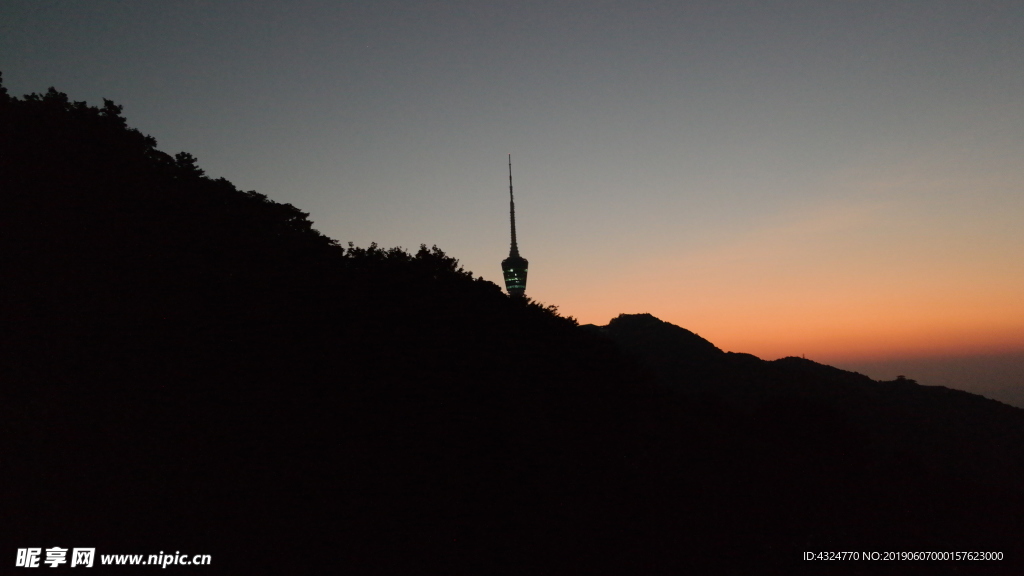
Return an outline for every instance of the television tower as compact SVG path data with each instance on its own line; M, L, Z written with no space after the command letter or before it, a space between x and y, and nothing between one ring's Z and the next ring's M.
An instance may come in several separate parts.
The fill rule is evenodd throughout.
M510 202L511 236L510 256L501 262L507 293L511 296L516 297L524 297L527 279L528 261L520 256L517 244L515 222L515 212L511 168L511 156L509 153L509 180Z

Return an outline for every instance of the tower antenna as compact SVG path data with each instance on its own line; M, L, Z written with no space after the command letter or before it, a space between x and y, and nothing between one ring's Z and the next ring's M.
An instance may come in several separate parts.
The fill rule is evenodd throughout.
M511 159L510 153L508 156L509 178L510 204L511 239L510 256L519 256L516 234L514 197L512 180Z

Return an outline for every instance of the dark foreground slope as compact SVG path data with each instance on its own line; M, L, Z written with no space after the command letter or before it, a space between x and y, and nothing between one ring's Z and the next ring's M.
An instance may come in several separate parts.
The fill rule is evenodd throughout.
M607 338L537 305L506 298L494 284L473 278L439 250L344 249L312 229L304 213L203 175L190 156L159 153L153 140L127 128L116 105L93 109L54 92L15 100L0 91L0 221L3 297L0 301L0 543L11 562L17 547L96 547L99 554L175 552L212 555L213 566L167 569L196 574L582 574L789 573L810 566L797 560L804 550L1002 550L1009 558L1001 564L927 564L921 573L1012 573L1011 561L1021 550L1020 482L967 471L960 476L931 468L914 436L859 424L857 413L838 420L809 391L833 381L813 370L774 372L755 362L692 364L689 379L734 392L694 395L664 386ZM751 407L745 386L794 389L794 393ZM1020 416L993 406L978 413L1020 434ZM910 444L893 458L878 456L887 436ZM877 564L829 565L833 572L882 573ZM962 449L983 451L990 445L970 437ZM921 404L922 422L945 414ZM990 467L1002 453L977 458Z
M202 175L188 155L172 157L155 150L155 141L127 128L114 104L96 110L52 92L15 101L0 94L0 173L4 298L0 301L2 389L3 517L5 556L19 546L96 546L103 552L146 553L177 550L212 554L220 569L233 573L310 573L323 567L358 573L476 572L476 566L545 566L583 555L593 535L613 535L595 502L615 499L615 484L627 477L603 469L622 458L638 409L631 411L631 367L606 345L580 334L574 324L537 305L508 300L494 284L474 279L438 250L343 250L313 230L304 213ZM593 527L584 539L572 533L580 522Z

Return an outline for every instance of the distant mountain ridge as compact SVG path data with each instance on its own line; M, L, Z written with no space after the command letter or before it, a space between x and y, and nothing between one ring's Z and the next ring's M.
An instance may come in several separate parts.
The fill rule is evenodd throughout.
M799 398L805 409L822 411L851 424L868 438L874 449L895 458L899 452L955 476L971 476L1005 484L1024 476L1024 410L974 394L939 386L922 386L910 379L877 382L866 376L794 356L767 362L749 354L724 352L693 332L660 320L649 314L621 314L605 326L585 325L580 328L607 336L647 368L658 382L692 401L728 404L744 413L763 413L770 408L777 409L779 403Z

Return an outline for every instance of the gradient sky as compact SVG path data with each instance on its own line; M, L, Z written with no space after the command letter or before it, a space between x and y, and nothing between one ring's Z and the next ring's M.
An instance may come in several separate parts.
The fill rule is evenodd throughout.
M795 354L841 366L903 358L1018 354L1024 344L1024 2L995 0L450 2L5 0L0 6L0 71L15 96L56 87L76 100L120 102L131 125L157 138L161 150L192 152L207 173L307 210L320 231L343 242L411 247L436 244L475 273L500 283L500 261L508 254L507 153L512 153L520 250L531 263L527 294L586 323L604 324L619 313L647 312L701 334L722 348L772 358ZM1024 385L1020 362L1010 377Z

